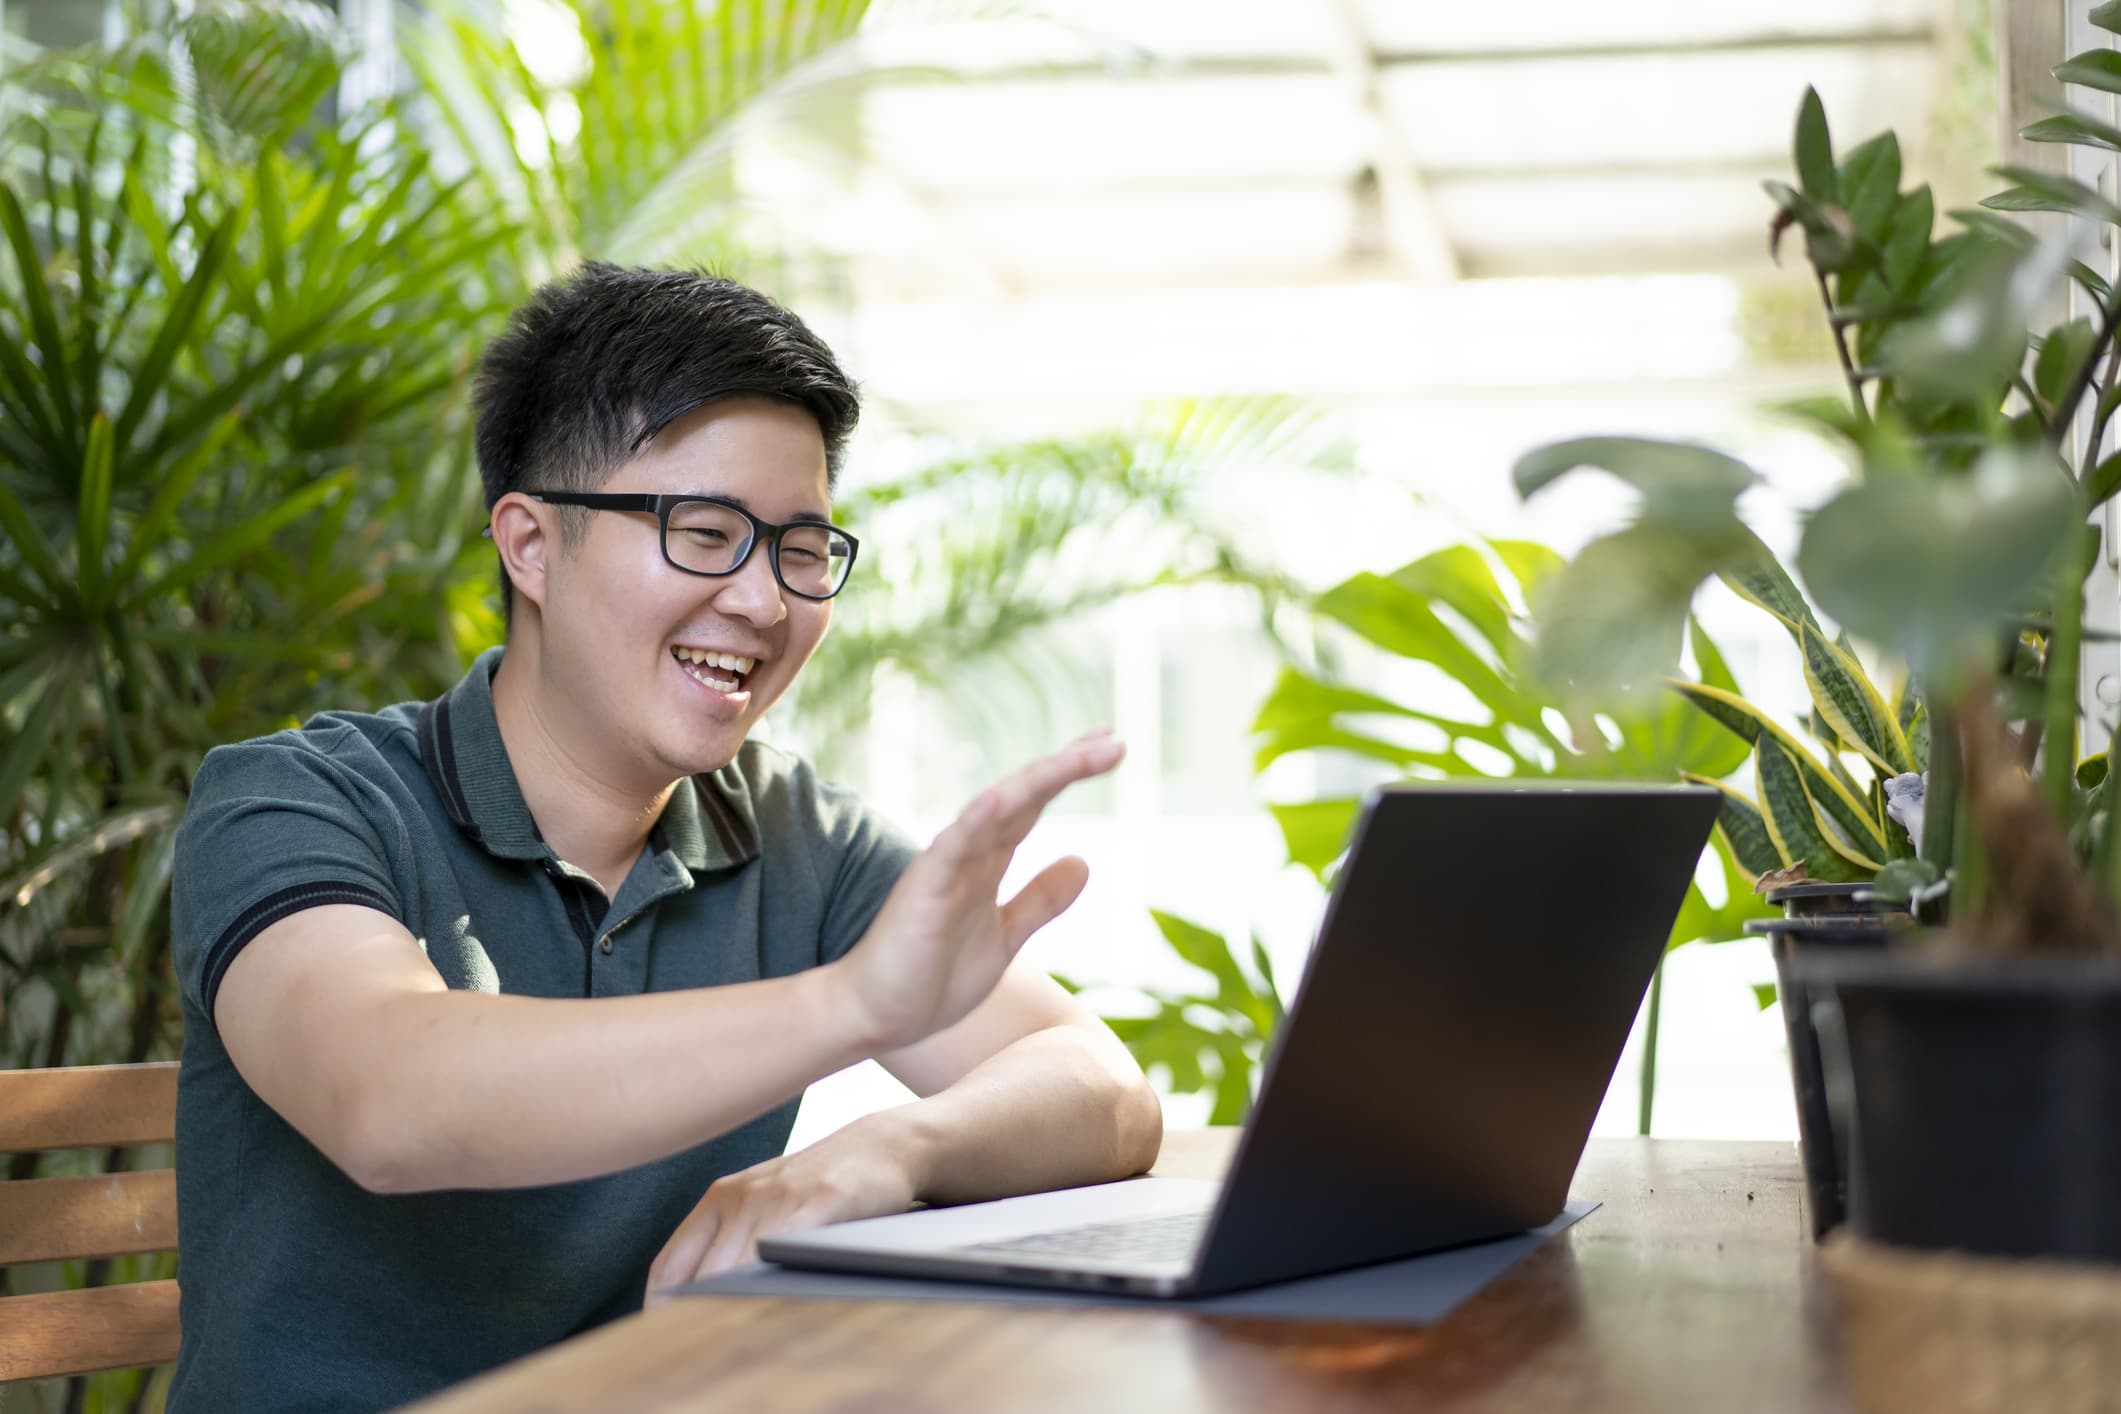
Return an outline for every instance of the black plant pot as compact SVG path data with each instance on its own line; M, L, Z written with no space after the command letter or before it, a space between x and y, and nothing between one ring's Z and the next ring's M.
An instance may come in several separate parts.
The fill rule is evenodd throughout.
M1763 896L1768 903L1782 907L1789 918L1877 916L1905 913L1905 905L1868 896L1871 885L1864 883L1833 883L1809 882L1783 885L1767 890Z
M1881 917L1825 916L1759 920L1746 924L1749 932L1767 935L1775 965L1798 1115L1801 1155L1812 1236L1816 1241L1845 1220L1847 1193L1846 1177L1830 1114L1819 1041L1812 1019L1813 998L1795 961L1812 954L1876 954L1884 948L1893 932Z
M2121 1262L2121 963L2106 960L1957 958L1904 949L1869 954L1816 951L1799 955L1795 971L1802 985L1832 1003L1821 1008L1828 1084L1839 1106L1850 1149L1849 1225L1858 1236L1899 1246Z

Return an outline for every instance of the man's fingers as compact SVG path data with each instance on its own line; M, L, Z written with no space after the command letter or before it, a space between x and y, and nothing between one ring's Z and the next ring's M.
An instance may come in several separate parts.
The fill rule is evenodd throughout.
M714 1240L683 1280L688 1281L702 1279L733 1267L745 1260L753 1239L754 1224L746 1212L739 1210L720 1225Z
M1088 866L1080 857L1068 856L1054 862L1037 875L1002 908L1003 937L1012 954L1034 933L1065 911L1080 895L1088 880Z
M683 1224L652 1263L646 1286L650 1295L690 1280L702 1257L713 1244L720 1225L712 1212L696 1209L694 1215Z
M981 792L933 842L929 849L953 869L966 865L976 856L1002 854L994 860L996 877L1007 865L1006 853L1020 844L1046 805L1072 783L1112 770L1124 755L1124 746L1106 730L1102 729L1085 734L1060 751L1033 762Z
M982 794L992 814L978 823L982 833L1011 848L1022 841L1045 807L1071 784L1108 772L1117 766L1124 755L1124 744L1107 732L1088 733L1060 751L1028 765Z

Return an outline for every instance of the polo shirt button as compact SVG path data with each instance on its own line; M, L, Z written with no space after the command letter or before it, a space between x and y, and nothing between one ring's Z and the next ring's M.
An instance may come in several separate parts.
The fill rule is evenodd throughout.
M599 945L602 953L609 955L613 950L613 940L611 934L607 934L602 937Z

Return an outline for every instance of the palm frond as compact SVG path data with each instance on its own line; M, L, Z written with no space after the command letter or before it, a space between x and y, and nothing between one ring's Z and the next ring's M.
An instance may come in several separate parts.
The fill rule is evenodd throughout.
M1242 585L1271 603L1293 591L1283 566L1240 541L1244 515L1225 504L1231 479L1270 470L1287 485L1348 470L1349 446L1320 412L1286 399L1234 399L1176 403L1151 409L1131 428L1067 439L1047 439L949 454L898 477L849 491L837 512L865 537L860 579L839 602L834 625L784 713L807 748L829 759L866 723L872 677L884 667L935 688L955 687L970 672L982 671L984 691L939 693L965 711L1033 709L1056 678L1079 677L1083 665L1053 632L1111 603L1160 588L1211 583ZM995 673L1012 654L1034 661L1022 674Z
M736 195L729 146L739 120L776 94L843 72L814 62L847 40L862 22L867 0L762 0L720 7L695 0L641 0L626 6L555 0L536 44L509 34L506 11L489 0L444 0L416 22L404 50L454 165L472 176L475 190L520 234L515 251L530 285L588 258L730 264L732 221L724 219Z

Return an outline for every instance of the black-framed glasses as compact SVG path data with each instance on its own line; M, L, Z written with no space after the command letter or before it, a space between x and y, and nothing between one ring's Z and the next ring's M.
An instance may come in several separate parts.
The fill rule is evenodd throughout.
M826 522L805 520L782 524L768 523L729 501L692 495L551 492L524 493L547 504L650 513L658 516L664 559L679 571L709 577L728 576L742 568L761 539L767 540L769 561L776 579L789 593L811 600L829 600L845 586L859 545L852 535Z

